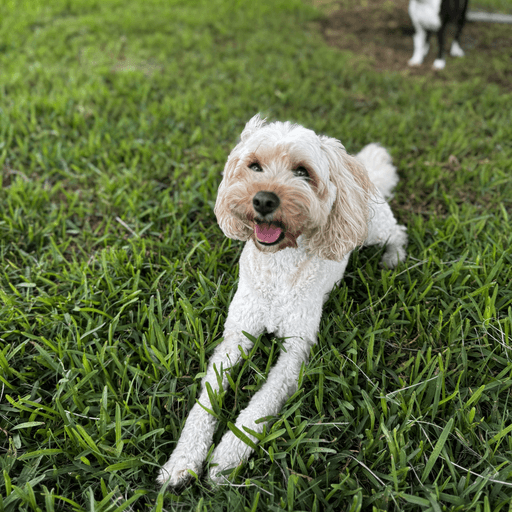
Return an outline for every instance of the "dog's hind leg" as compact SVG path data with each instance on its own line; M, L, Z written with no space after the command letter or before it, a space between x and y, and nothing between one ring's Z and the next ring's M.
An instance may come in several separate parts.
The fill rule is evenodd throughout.
M447 22L444 19L442 25L437 33L438 45L438 54L433 64L433 68L437 70L445 69L444 68L446 64L444 53L445 41L445 35Z
M466 13L468 4L467 0L463 0L464 3L458 15L456 22L456 30L454 40L452 43L450 51L450 55L456 57L464 57L465 53L460 44L460 37L466 21Z

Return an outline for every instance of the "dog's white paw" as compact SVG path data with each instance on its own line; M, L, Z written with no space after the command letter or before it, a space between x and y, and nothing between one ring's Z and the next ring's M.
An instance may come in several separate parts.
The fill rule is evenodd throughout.
M405 251L402 249L398 249L394 252L390 251L386 251L382 258L381 262L384 267L389 268L395 268L399 263L405 259Z
M238 438L230 431L223 436L221 441L214 451L212 459L212 464L209 475L211 481L216 484L222 483L227 481L227 477L221 473L230 469L233 469L240 465L243 461L247 460L253 449Z
M231 467L230 465L225 467L218 465L210 469L209 476L210 483L214 485L219 485L223 483L229 483L228 474L221 474L225 472L225 471L235 469L233 468L237 466Z
M412 67L413 66L418 66L422 64L423 60L424 59L420 56L414 56L408 61L408 65Z
M464 57L465 53L463 49L462 49L457 41L453 41L450 51L450 55L454 57Z
M384 254L381 261L382 265L388 268L395 268L398 264L406 259L407 233L406 227L402 225L396 225L396 226L392 235L387 241Z
M189 456L177 454L173 453L169 460L160 470L156 481L161 485L167 484L172 487L178 487L188 482L192 477L188 470L192 470L195 474L199 475L202 468L202 461L191 460Z
M415 48L413 55L409 61L408 60L408 65L411 66L418 66L422 64L425 58L429 52L430 46L429 42L424 44L418 48Z
M384 267L389 268L395 268L398 264L406 259L407 254L405 248L405 243L401 245L388 245L385 252L382 257L381 263Z
M437 70L441 70L445 68L446 63L445 59L435 59L434 63L433 64L433 69Z

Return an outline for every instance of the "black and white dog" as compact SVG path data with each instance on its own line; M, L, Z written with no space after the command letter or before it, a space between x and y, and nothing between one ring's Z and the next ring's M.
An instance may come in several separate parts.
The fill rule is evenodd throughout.
M456 31L454 40L451 47L450 54L453 56L461 57L465 55L460 45L460 36L465 23L468 0L410 0L409 7L409 13L416 31L413 37L414 45L414 52L412 58L407 62L411 66L416 66L422 63L429 50L429 38L433 32L437 32L438 46L438 54L433 65L433 69L443 69L446 65L444 54L445 31L447 24L452 22L456 24Z

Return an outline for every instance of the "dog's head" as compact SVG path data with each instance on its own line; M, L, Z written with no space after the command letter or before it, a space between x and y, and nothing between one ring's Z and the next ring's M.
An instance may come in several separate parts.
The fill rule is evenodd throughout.
M362 164L347 153L340 141L324 136L319 136L312 131L296 124L276 122L268 124L257 114L247 124L241 135L241 140L228 157L214 210L222 231L230 238L246 241L252 239L258 249L264 252L276 252L288 247L297 247L297 238L302 235L306 250L324 259L340 261L347 253L365 240L367 231L369 198L373 192L373 187Z

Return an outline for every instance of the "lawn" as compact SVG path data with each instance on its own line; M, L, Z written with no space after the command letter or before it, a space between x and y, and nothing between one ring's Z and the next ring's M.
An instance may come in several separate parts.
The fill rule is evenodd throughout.
M326 12L302 0L150 0L0 1L0 447L0 511L266 511L512 511L512 94L506 86L488 82L481 58L473 67L470 52L464 62L447 61L447 69L437 76L374 71L367 59L326 45L319 29ZM354 252L344 280L327 301L316 346L301 377L298 390L268 428L257 452L233 475L233 484L211 489L204 475L180 491L160 491L155 482L158 468L168 459L197 395L210 353L221 340L227 309L236 287L241 243L224 238L212 211L224 163L246 121L259 110L271 119L292 120L340 139L352 154L373 140L387 146L402 177L391 206L409 233L408 259L395 270L382 269L377 248ZM219 425L215 443L265 380L281 342L265 334L233 375L233 386L218 396ZM511 66L505 47L501 67ZM466 79L459 70L472 67Z

